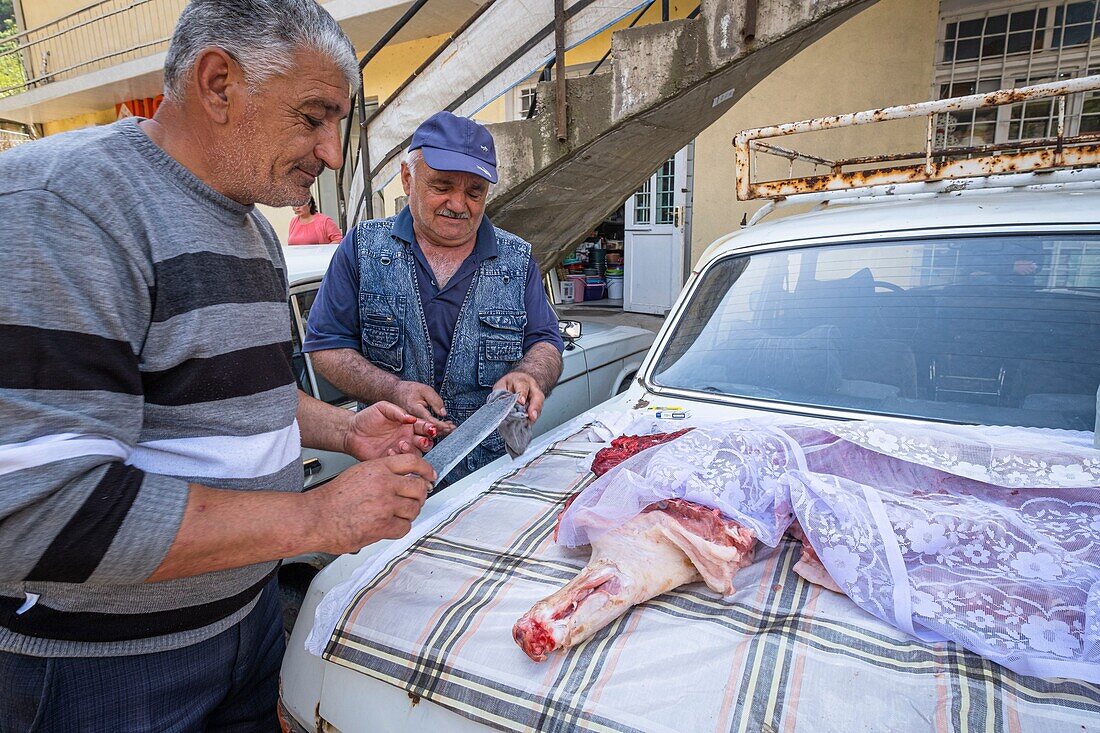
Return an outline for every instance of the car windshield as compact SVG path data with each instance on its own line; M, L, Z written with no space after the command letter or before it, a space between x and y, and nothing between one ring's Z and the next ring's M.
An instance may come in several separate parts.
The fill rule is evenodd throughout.
M997 236L830 245L725 257L707 269L656 362L651 379L659 386L788 403L957 422L1093 430L1100 377L1100 235Z

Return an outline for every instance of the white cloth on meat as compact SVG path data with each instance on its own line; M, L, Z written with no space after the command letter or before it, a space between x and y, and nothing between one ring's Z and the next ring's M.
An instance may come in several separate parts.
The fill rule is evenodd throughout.
M774 547L795 518L833 579L857 605L887 622L926 640L950 639L1017 672L1046 678L1067 677L1100 683L1100 493L1100 452L1091 447L1091 435L1065 431L957 426L919 426L906 423L813 421L787 425L771 422L737 421L698 428L673 442L638 453L594 482L567 508L559 527L559 542L575 547L622 523L656 500L681 498L712 507L753 530L761 541Z

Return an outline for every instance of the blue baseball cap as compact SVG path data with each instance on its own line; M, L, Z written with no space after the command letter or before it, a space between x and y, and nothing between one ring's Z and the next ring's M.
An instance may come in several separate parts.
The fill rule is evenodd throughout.
M443 110L431 116L420 125L413 134L409 150L421 149L425 162L434 170L465 172L480 176L494 184L498 182L497 163L493 138L486 128L471 119L458 116Z

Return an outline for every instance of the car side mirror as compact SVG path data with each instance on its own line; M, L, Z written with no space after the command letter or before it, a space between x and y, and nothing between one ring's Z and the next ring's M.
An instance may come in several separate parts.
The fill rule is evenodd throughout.
M558 323L559 334L566 340L571 342L581 337L582 333L582 326L581 322L572 320L559 320Z

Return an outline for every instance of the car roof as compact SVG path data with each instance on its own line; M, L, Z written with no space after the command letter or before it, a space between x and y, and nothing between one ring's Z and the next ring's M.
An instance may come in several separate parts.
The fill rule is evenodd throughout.
M288 279L291 286L304 281L320 279L328 269L329 263L339 244L327 244L323 245L305 245L283 246L282 250L287 266Z
M704 253L696 267L699 271L712 260L736 250L757 245L810 239L877 234L903 233L909 234L942 229L1016 227L1100 224L1100 190L1067 190L1053 191L1016 190L999 192L970 191L918 196L888 196L834 201L822 208L807 213L779 218L735 231L716 240Z

